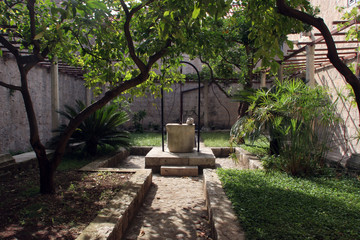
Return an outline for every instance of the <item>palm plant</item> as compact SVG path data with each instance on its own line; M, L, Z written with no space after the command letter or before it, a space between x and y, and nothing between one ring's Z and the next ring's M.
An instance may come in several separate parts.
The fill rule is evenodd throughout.
M83 121L70 138L69 144L76 144L83 143L83 151L93 156L97 153L98 146L102 147L109 145L113 147L117 147L121 146L126 148L130 146L129 133L119 127L130 119L125 111L119 111L117 105L108 105L96 111ZM74 117L86 107L82 101L78 100L77 99L75 108L65 104L65 110L58 112L63 116L70 121ZM65 129L67 125L62 123L54 132L61 134ZM50 141L53 143L57 142L60 136L56 136Z
M281 169L293 175L298 175L309 174L320 165L327 148L327 143L330 135L327 127L332 123L338 120L334 110L334 104L330 102L327 91L321 87L312 88L306 85L300 80L289 80L281 82L276 80L273 88L269 89L261 89L252 94L242 94L242 99L248 101L250 105L248 115L238 120L234 125L231 132L234 139L245 137L255 139L262 135L269 137L270 147L270 154L276 156L268 158L270 160L265 163L265 167Z

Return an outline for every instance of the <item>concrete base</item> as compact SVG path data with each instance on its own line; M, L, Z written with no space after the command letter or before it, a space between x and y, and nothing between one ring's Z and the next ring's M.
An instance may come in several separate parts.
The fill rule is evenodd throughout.
M198 166L161 166L160 170L160 174L163 176L198 176Z
M206 168L215 168L215 156L210 148L204 148L200 149L200 152L194 151L190 153L174 153L167 151L169 150L162 151L161 147L154 147L145 157L145 168L151 168L154 173L160 173L160 166L197 166L201 169Z

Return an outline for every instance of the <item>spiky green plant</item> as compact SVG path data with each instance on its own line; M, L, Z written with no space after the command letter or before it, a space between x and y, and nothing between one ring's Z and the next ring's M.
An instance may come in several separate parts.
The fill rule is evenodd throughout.
M281 169L293 175L303 175L311 174L313 170L319 167L327 148L327 143L330 135L329 128L330 124L338 120L334 108L334 104L329 101L329 97L325 88L319 87L312 88L306 85L300 80L276 81L273 88L269 89L261 89L252 94L247 95L246 98L250 105L249 110L249 115L240 119L234 125L231 132L234 139L238 139L242 137L248 137L253 140L262 135L269 137L271 155L277 155L269 158L265 163L265 167Z
M93 156L97 153L98 146L103 147L107 145L114 147L129 147L130 143L129 133L121 128L121 125L129 120L128 116L126 112L118 109L117 105L108 105L96 111L83 121L70 138L69 144L84 143L83 151ZM78 100L77 99L75 108L65 104L65 110L58 112L63 116L70 121L74 117L86 107L82 101ZM63 124L53 131L60 134L64 132L67 125ZM59 136L53 138L51 142L56 142Z

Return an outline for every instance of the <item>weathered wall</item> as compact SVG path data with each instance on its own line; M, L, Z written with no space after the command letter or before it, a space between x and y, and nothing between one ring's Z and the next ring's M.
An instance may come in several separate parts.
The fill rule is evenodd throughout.
M333 101L338 101L336 106L338 115L342 120L341 124L333 124L333 136L331 144L334 156L338 158L344 158L348 157L353 153L360 153L360 146L354 138L357 133L359 124L359 114L357 108L351 105L350 100L346 101L340 99L338 93L347 95L348 91L345 86L346 82L344 78L334 67L330 66L316 71L315 78L317 84L329 87L330 91L332 95ZM335 7L345 7L344 11L349 11L356 5L348 6L348 0L311 0L311 2L314 6L318 6L320 10L319 16L322 17L330 30L336 29L336 26L331 23L336 20L341 20L343 14L338 11ZM334 36L334 39L340 38L340 36ZM342 47L347 47L344 45L339 45ZM349 47L354 45L349 44Z
M24 105L21 94L17 91L11 92L4 87L0 87L0 101L1 105L0 126L0 153L6 153L10 151L25 151L31 148L29 141L29 130L27 118ZM44 144L52 137L51 128L51 79L49 69L42 67L36 66L29 72L28 77L29 87L38 122L40 138ZM85 102L85 88L83 85L84 82L69 75L59 73L59 91L60 109L62 109L64 104L74 105L75 99L80 99ZM12 57L7 56L0 59L0 78L2 81L16 85L19 85L19 75L16 63Z
M359 113L356 107L352 105L350 99L346 100L339 97L339 92L341 96L342 95L347 96L349 91L346 87L346 83L344 78L337 70L332 67L328 67L316 72L315 77L317 84L328 87L332 96L332 100L336 102L337 114L341 119L341 123L332 125L332 133L333 135L331 145L332 153L339 158L340 157L349 157L353 153L360 153L360 146L355 138L357 133L360 120L359 117Z
M208 111L208 129L229 129L236 120L237 116L237 109L238 103L232 101L214 84L210 84L208 91L208 102L206 105L205 96L205 88L201 88L200 98L201 122L201 126L204 127L204 118L206 107ZM183 122L185 122L188 116L194 118L196 124L198 124L198 83L194 82L188 82L184 84L176 84L172 86L173 91L164 94L164 123L176 123L180 122L180 91L186 91L188 92L183 93ZM135 99L130 108L131 112L135 113L142 110L146 110L146 117L144 118L143 125L144 129L148 129L152 125L156 125L158 128L161 124L161 100L149 94L145 97ZM232 85L237 88L237 83ZM192 91L188 91L186 90L195 89Z
M21 94L18 92L10 92L7 88L0 87L0 100L1 104L0 127L0 154L9 152L26 151L31 149L29 142L29 128L25 110ZM28 76L29 80L29 86L38 121L39 131L41 139L44 144L52 137L51 128L52 123L51 104L51 78L50 69L41 66L37 66L29 72ZM208 122L207 127L210 129L229 129L236 120L238 104L233 102L224 95L215 84L210 84L208 88L208 99L206 103L205 92L205 88L201 88L201 124L204 128L204 119L206 108L208 112ZM185 122L187 117L193 117L197 124L198 82L189 82L185 84L174 84L172 92L165 93L164 116L165 123L174 122L179 122L180 116L180 90L185 91L191 89L196 89L183 94L183 118ZM59 94L60 110L63 109L64 104L74 105L77 98L86 102L86 90L83 84L84 82L69 75L59 73ZM159 130L161 123L161 110L160 99L149 94L147 97L135 99L130 108L133 113L143 110L147 113L143 123L145 129L153 129L154 124ZM4 58L0 58L0 76L2 81L16 85L19 81L19 73L15 62L12 57L7 56ZM184 74L195 71L190 65L185 64L182 70ZM199 59L191 62L201 71L201 64ZM131 121L126 125L131 128L133 124ZM233 84L235 88L238 86Z

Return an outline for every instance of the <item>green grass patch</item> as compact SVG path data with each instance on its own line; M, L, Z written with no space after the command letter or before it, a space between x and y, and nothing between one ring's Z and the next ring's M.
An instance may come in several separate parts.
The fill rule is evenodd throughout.
M234 208L240 222L246 233L247 239L302 239L340 239L347 240L359 238L360 226L360 220L359 216L360 208L360 182L357 178L352 178L328 176L304 179L291 177L286 174L277 172L267 174L263 171L259 170L254 171L244 170L229 170L219 169L218 173L224 187L226 193L232 202Z
M229 141L230 137L230 133L228 132L203 132L205 133L200 133L200 136L203 141L205 146L208 147L230 147L230 143Z
M261 137L254 141L251 141L247 139L246 138L245 143L240 145L241 148L251 153L260 157L266 156L269 152L269 142L267 138L265 137Z
M162 144L162 137L161 133L131 133L130 136L130 142L132 146L161 146Z

